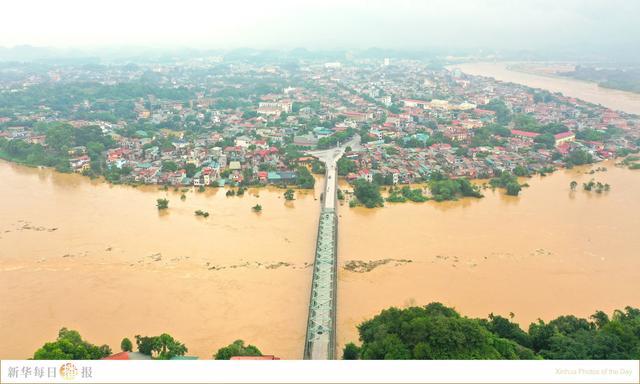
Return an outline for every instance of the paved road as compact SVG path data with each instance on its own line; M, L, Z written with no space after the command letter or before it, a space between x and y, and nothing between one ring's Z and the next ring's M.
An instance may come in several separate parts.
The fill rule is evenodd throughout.
M354 151L360 148L360 135L356 135L350 140L340 145L341 146L323 150L310 151L307 153L316 157L325 164L326 169L325 192L324 190L323 208L335 209L336 203L337 173L337 162L343 155L345 153L346 147L351 147Z
M351 140L338 147L320 151L312 151L308 153L315 156L325 163L326 170L324 194L318 227L318 233L316 245L307 328L304 352L304 359L335 359L335 333L337 285L337 229L338 219L335 211L336 205L337 172L336 165L337 161L344 153L347 146L354 148L359 148L360 137L356 136Z

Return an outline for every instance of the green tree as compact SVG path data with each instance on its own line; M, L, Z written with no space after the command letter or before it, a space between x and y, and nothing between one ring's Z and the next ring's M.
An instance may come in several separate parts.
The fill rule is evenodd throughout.
M121 342L121 350L124 352L131 352L133 347L131 340L127 338L123 338Z
M167 209L169 204L169 200L165 198L159 198L161 199L157 199L157 203L156 205L158 209L158 210L162 210Z
M187 177L191 177L190 178L194 176L197 170L197 168L195 164L191 163L186 163L184 167L186 174Z
M360 348L353 343L347 343L344 348L343 351L343 355L342 359L345 360L355 360L359 359L360 352Z
M343 156L338 160L336 165L337 171L339 176L345 176L350 173L353 173L357 171L357 166L355 162Z
M287 189L284 193L284 198L289 201L294 200L294 190L292 189Z
M519 177L528 176L529 173L527 169L524 167L520 165L519 165L514 168L514 174Z
M218 350L214 357L217 360L228 360L232 357L239 356L262 356L262 354L258 348L250 344L246 346L245 345L243 340L236 340L231 344Z
M174 172L178 170L178 164L172 161L163 161L161 167L162 171L167 172Z
M434 173L429 183L429 187L434 200L438 201L453 200L457 199L459 197L473 197L480 198L484 196L479 192L479 187L474 185L468 180L464 178L456 179L448 179L438 173Z
M315 184L315 179L307 167L303 166L299 166L296 170L296 182L299 187L305 189L313 189Z
M421 189L412 189L408 186L403 186L400 192L404 198L405 198L414 202L424 202L428 200L429 199L425 196L424 196Z
M168 360L176 356L183 356L188 350L186 346L178 341L168 334L164 333L157 337L154 347L154 351L157 352L157 359L164 360Z
M546 133L545 134L541 134L537 136L534 138L534 142L540 144L549 149L553 149L555 146L555 139L553 135L554 134Z
M531 338L528 333L521 329L519 325L510 321L510 320L504 317L492 313L488 316L488 320L482 320L481 323L491 332L501 337L514 341L524 347L531 348Z
M257 117L258 115L257 111L245 111L244 113L243 111L242 118L245 119L249 119Z
M135 338L138 351L143 354L151 356L153 353L155 347L156 337L152 337L146 336L136 335Z
M159 336L144 336L136 335L135 337L138 350L141 353L151 356L156 359L163 360L168 360L176 356L183 356L188 350L186 346L168 334L164 333Z
M578 165L589 164L593 162L593 158L592 155L585 151L580 149L578 149L571 152L567 157L566 162L571 165Z
M66 152L67 150L75 145L74 134L74 129L70 125L66 124L62 124L53 126L46 131L46 143L48 147L55 151L60 152Z
M255 212L261 212L262 210L262 206L260 204L256 204L256 205L252 207L252 210Z
M623 310L616 310L611 318L601 311L597 311L589 320L576 317L572 315L561 316L547 323L541 320L530 325L527 333L507 318L490 314L488 319L474 319L463 317L454 310L439 303L432 303L424 307L414 307L403 309L392 308L384 310L377 316L360 324L358 329L362 345L359 349L359 358L368 359L525 359L637 359L640 354L640 309L627 307Z
M89 343L81 338L80 334L76 331L65 328L61 328L56 341L46 343L34 353L34 360L96 360L111 355L111 350L108 345L97 346Z
M506 194L509 195L514 196L518 196L518 195L522 188L521 188L520 184L516 182L511 182L513 183L508 183L506 186Z
M377 184L369 182L363 179L357 179L354 183L354 194L360 203L364 205L368 208L380 207L384 205L384 200L381 195Z
M496 112L496 121L500 124L504 125L509 123L511 120L511 113L509 109L503 101L499 99L492 99L490 102L480 107L483 109L491 110Z
M522 114L514 115L513 121L516 129L521 130L532 132L539 132L540 128L540 124L537 121L533 115Z
M364 359L515 359L520 356L519 351L525 349L513 341L497 336L484 327L480 321L460 316L456 311L439 303L432 303L424 307L412 307L404 309L391 308L384 310L377 316L360 324L358 330L362 344L359 356Z

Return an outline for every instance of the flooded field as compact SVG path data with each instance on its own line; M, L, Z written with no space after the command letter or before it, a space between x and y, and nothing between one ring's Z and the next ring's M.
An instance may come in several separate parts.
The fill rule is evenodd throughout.
M554 92L561 92L566 96L575 97L593 103L602 105L612 109L624 111L629 113L640 114L640 94L600 87L595 83L557 76L545 75L514 70L510 69L510 63L501 62L493 63L483 62L485 63L468 63L452 66L467 74L492 77L498 80L522 84L535 88L545 89Z
M0 162L0 331L0 358L27 358L46 341L55 339L58 329L64 326L78 330L86 339L98 344L107 343L117 352L121 338L167 332L186 344L190 353L208 359L220 347L240 338L259 346L264 353L273 353L284 358L298 358L302 355L319 204L313 191L296 194L296 201L285 203L282 189L249 190L243 197L226 197L224 189L211 189L204 193L186 191L184 202L180 198L181 192L159 191L157 187L134 188L123 186L112 186L77 175L67 175ZM168 211L159 213L155 206L156 199L165 196L170 200ZM193 215L196 209L208 211L211 215L206 219ZM250 210L257 202L264 208L259 214Z
M504 315L515 313L515 320L525 327L538 318L548 320L563 314L588 316L598 309L609 312L627 305L640 306L640 237L640 172L616 167L607 161L608 172L584 173L601 165L558 171L546 177L537 176L526 180L530 185L517 197L507 196L500 190L485 190L483 199L464 199L456 202L387 204L386 208L374 210L340 208L339 257L342 265L352 260L366 262L375 268L359 269L356 273L342 268L339 275L338 319L339 344L357 340L356 325L389 306L422 305L436 300L455 307L465 315L485 317L492 312ZM612 185L611 192L600 194L582 190L581 184L592 179ZM573 179L581 186L571 193L569 185Z

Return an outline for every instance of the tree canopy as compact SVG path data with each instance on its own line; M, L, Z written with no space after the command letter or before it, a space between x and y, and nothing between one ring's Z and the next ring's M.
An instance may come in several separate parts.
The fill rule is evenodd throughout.
M176 356L182 356L189 350L186 346L168 334L164 333L159 336L144 336L136 335L135 337L138 351L142 353L153 357L160 360L168 360Z
M598 311L588 319L579 318L573 315L561 316L547 323L541 320L530 325L526 332L519 325L502 316L490 314L487 319L475 319L461 316L456 310L438 303L432 303L423 307L412 307L403 309L389 308L358 326L361 346L350 343L345 346L343 359L561 359L638 359L640 355L640 309L627 307L623 310L616 310L611 318L602 311Z
M108 345L96 346L82 339L80 335L77 331L65 328L61 328L59 332L56 341L46 343L34 353L34 360L98 360L111 354L111 350Z
M232 357L237 356L262 356L261 351L256 347L250 344L245 346L244 341L242 340L236 340L231 344L218 350L214 357L217 360L228 360Z
M460 316L455 310L438 303L432 303L424 307L414 307L403 309L392 308L384 310L377 316L360 324L358 329L362 343L359 353L361 359L507 359L530 358L534 356L531 351L510 340L501 337L491 332L479 321Z
M305 189L313 189L315 184L315 179L307 167L303 166L299 166L296 170L296 182L299 187Z
M435 177L429 183L430 190L434 200L438 201L455 200L459 197L473 197L480 198L484 196L480 192L478 187L474 185L468 180L464 178L454 179Z
M379 186L375 183L369 182L363 179L357 179L354 183L354 193L359 202L364 205L368 208L380 207L384 205L384 200L381 195L379 190Z

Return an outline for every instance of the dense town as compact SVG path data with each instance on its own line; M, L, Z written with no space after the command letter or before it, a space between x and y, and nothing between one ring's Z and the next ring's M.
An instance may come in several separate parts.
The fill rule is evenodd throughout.
M282 184L308 186L306 168L320 174L322 166L304 150L330 148L358 134L362 144L349 149L338 163L339 174L350 181L362 179L388 185L413 183L429 180L434 174L454 178L489 178L508 171L518 176L597 161L639 151L640 139L640 117L560 95L463 73L424 62L392 59L264 64L214 57L164 64L3 65L0 69L0 158L32 165L52 166L61 171L103 176L111 182L203 187L229 185Z

